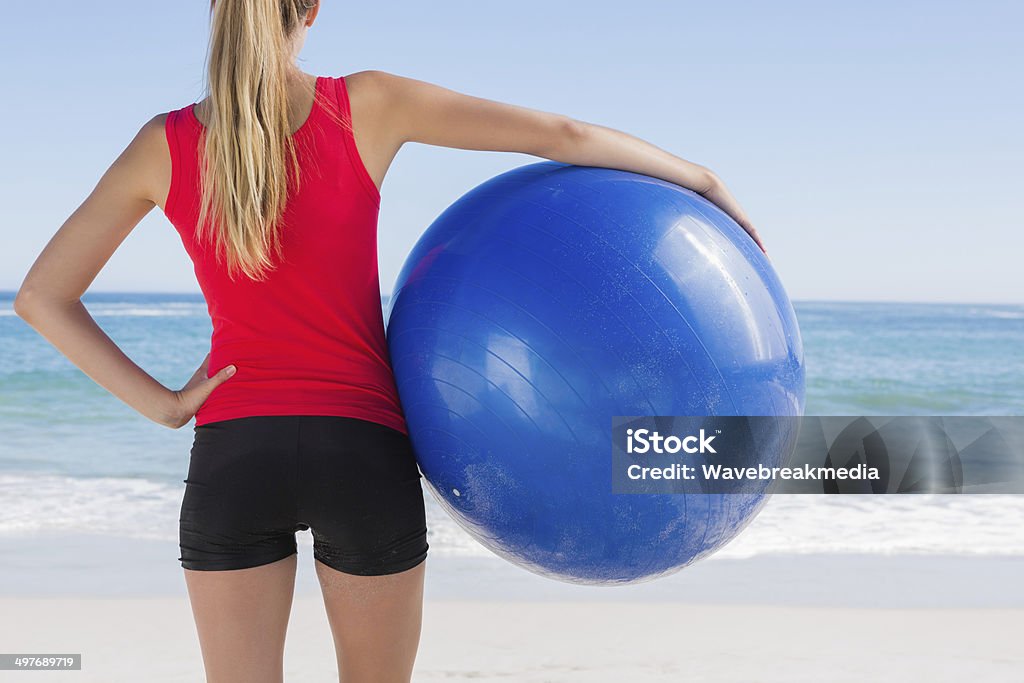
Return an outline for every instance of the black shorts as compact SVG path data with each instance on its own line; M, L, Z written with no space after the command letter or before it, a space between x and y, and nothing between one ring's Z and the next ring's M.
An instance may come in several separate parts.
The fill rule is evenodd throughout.
M407 570L424 561L428 549L421 477L407 435L389 427L357 418L303 415L299 416L257 416L229 419L194 427L195 434L180 513L179 540L182 567L193 570L227 570L253 567L280 560L297 552L296 531L312 530L314 558L339 571L359 575L383 575Z

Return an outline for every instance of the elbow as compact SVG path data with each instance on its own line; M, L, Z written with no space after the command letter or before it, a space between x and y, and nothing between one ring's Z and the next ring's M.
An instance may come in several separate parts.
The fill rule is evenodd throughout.
M589 124L567 116L561 116L558 121L553 138L543 156L552 160L568 163L575 163L574 159L579 156L579 151L585 146L589 131Z
M40 286L26 279L16 293L12 306L15 314L30 324L42 314L69 304L80 302L79 297L59 292L50 287Z
M583 143L587 136L590 124L567 116L563 122L564 138L575 145L579 145Z
M27 322L31 323L31 319L38 316L38 312L42 305L42 294L37 290L26 284L23 284L17 293L13 302L13 309L15 314Z
M32 307L32 300L31 291L22 286L18 291L13 302L13 310L17 316L27 321Z

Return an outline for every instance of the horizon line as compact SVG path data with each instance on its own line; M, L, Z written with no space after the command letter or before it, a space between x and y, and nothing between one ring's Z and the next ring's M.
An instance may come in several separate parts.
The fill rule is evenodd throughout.
M792 298L792 303L825 303L848 304L902 304L925 305L974 305L997 306L1024 306L1024 301L1010 302L967 300L915 300L893 299L854 299L836 298L822 299ZM144 294L203 296L202 291L168 290L130 290L113 289L109 290L87 290L83 295L83 299L90 294L129 294L133 295ZM0 296L14 296L18 290L12 289L0 289ZM381 292L381 296L390 298L393 294Z

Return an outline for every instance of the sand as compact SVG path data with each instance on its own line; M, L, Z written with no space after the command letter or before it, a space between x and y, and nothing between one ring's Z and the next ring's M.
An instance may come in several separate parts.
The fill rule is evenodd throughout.
M796 682L801 681L1024 681L1024 650L1019 643L1024 620L1024 556L853 555L760 555L744 559L711 558L664 579L633 586L610 588L573 586L538 577L493 557L459 557L436 553L429 559L423 636L414 680L422 683L537 682L652 683L688 681ZM199 646L173 541L147 542L79 535L0 540L0 652L82 653L82 672L0 672L0 681L150 682L203 681ZM303 541L286 649L286 681L337 681L331 639L307 545Z
M538 602L428 601L425 607L424 632L414 680L426 683L468 681L564 682L681 681L1020 681L1024 675L1024 651L1019 646L1019 630L1024 621L1024 609L910 609L785 607L628 602ZM158 682L203 681L199 650L187 602L182 598L3 598L0 637L6 651L71 651L83 653L82 672L3 673L1 680L101 682L142 680ZM337 681L329 632L321 602L309 595L295 598L286 649L286 681Z

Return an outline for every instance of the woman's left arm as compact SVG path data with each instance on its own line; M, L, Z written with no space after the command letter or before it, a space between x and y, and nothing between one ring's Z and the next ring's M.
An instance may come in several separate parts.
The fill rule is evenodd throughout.
M79 299L123 240L155 205L160 186L166 188L170 162L164 129L164 114L148 121L100 179L95 188L49 241L28 272L14 300L14 311L89 377L146 417L165 426L176 428L188 422L213 388L229 376L227 369L208 379L205 375L206 360L182 390L173 391L165 387L131 360L98 325Z

